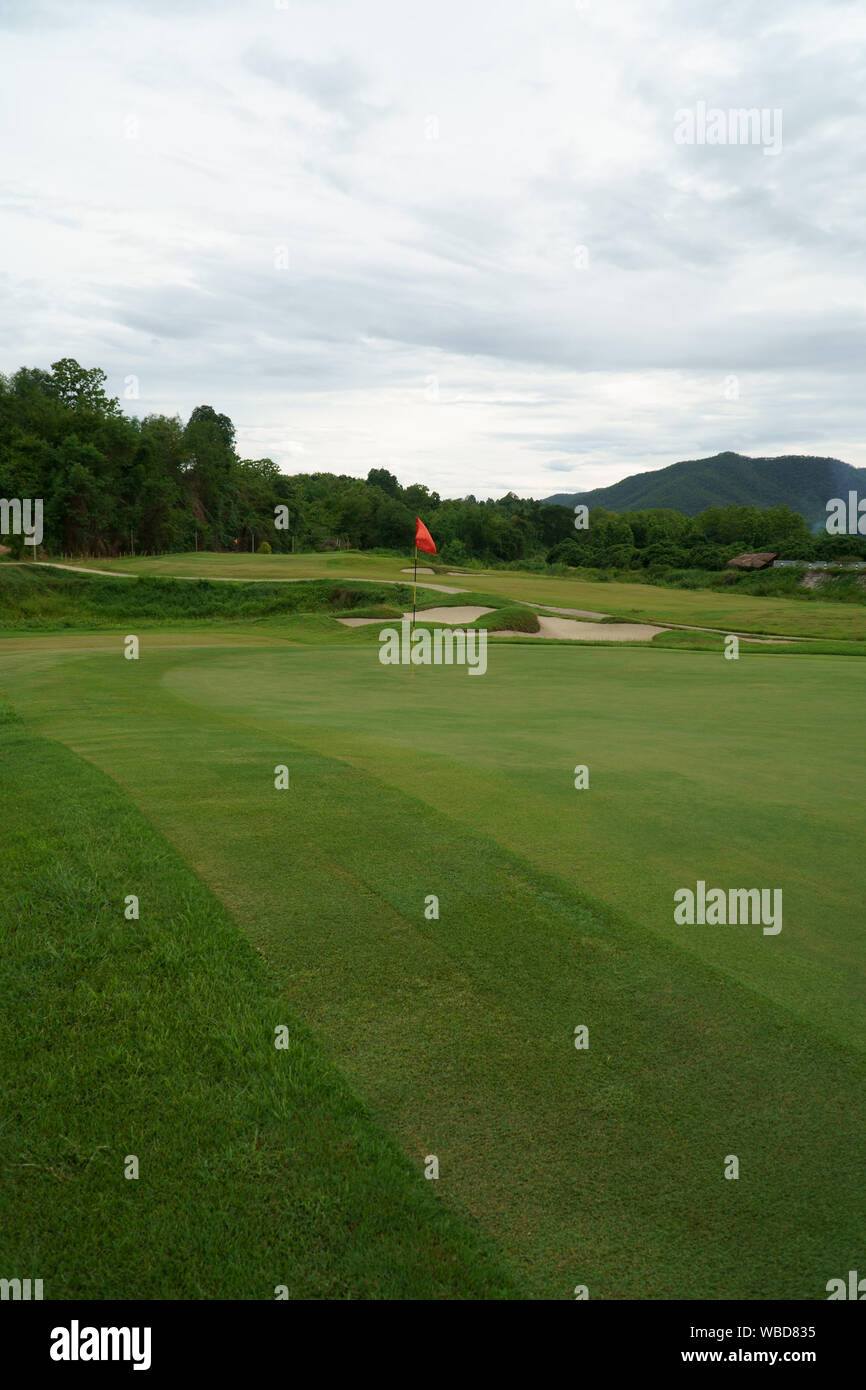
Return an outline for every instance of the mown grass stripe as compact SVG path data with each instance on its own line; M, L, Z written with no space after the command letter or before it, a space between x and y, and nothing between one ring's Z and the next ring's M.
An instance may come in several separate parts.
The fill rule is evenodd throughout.
M61 745L35 737L0 705L0 756L6 793L0 800L4 892L0 896L0 1064L4 1107L0 1138L0 1275L43 1279L46 1298L273 1298L276 1285L287 1284L292 1298L514 1298L523 1292L485 1240L439 1202L433 1189L381 1131L284 1000L261 959L221 904L106 775ZM124 920L124 898L132 892L141 898L140 921ZM291 1049L274 1048L274 1026L289 1024ZM132 1153L140 1160L139 1180L124 1178L124 1159Z

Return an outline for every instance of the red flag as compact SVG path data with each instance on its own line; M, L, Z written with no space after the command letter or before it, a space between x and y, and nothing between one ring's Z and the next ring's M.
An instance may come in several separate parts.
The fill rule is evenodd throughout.
M433 554L437 553L435 544L429 531L422 521L416 517L416 526L415 545L418 550Z

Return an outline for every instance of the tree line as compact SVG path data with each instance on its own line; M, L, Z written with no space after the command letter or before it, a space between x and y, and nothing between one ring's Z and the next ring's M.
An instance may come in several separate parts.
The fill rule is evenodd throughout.
M237 453L233 421L207 404L196 407L185 424L178 416L128 416L106 392L106 373L64 357L47 370L26 367L0 380L0 498L43 498L44 549L51 554L102 556L171 553L192 550L312 550L339 546L410 551L416 514L424 517L445 563L584 565L602 568L718 568L742 549L774 549L786 558L825 559L862 552L864 538L812 535L803 517L787 508L711 507L692 519L668 508L617 514L598 508L589 514L587 529L576 530L570 508L509 493L498 499L443 499L420 482L403 487L386 468L372 468L365 479L325 472L288 476L271 459L242 459ZM277 526L277 508L288 509L288 526ZM2 537L15 550L16 537Z

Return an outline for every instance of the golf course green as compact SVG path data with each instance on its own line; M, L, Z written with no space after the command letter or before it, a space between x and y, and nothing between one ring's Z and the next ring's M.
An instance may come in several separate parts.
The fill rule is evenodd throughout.
M6 966L20 996L49 986L66 952L78 961L76 989L63 984L59 1034L6 1040L25 1059L26 1104L38 1117L42 1156L22 1161L15 1125L0 1141L7 1178L4 1220L32 1267L53 1268L57 1296L135 1297L127 1283L71 1274L86 1223L96 1264L107 1240L97 1214L141 1204L122 1269L131 1275L133 1249L151 1296L267 1297L294 1278L293 1297L570 1297L584 1284L591 1298L821 1298L827 1279L854 1266L862 1247L863 948L863 668L856 658L756 648L734 662L717 650L491 639L484 678L468 679L466 668L382 666L375 626L348 630L322 609L306 617L300 602L295 616L145 624L137 660L124 659L126 627L5 633L0 639L0 694L11 712L3 728L50 890L66 904L49 932L37 909ZM772 936L756 925L677 925L673 894L697 884L783 891L783 929ZM115 1089L115 1108L63 1114L64 1085L80 1098L80 1081L62 1050L62 1026L93 1028L100 1049L87 1079L98 1094ZM853 640L855 618L803 605L814 636ZM108 1020L130 1027L129 1000L142 1037L164 1037L151 1065L113 1036ZM749 631L791 632L793 601L764 599ZM254 1213L236 1278L206 1274L215 1251L240 1248L244 1203ZM435 580L513 603L518 576ZM635 587L655 620L670 600L725 604L729 598ZM143 1088L136 1135L107 1123L129 1086ZM244 1175L229 1223L208 1234L235 1159ZM172 1228L203 1233L200 1255L180 1263L167 1256ZM272 1025L289 1020L301 1040L280 1071ZM363 1267L346 1259L345 1235L362 1213ZM264 1168L247 1165L249 1133L266 1133ZM566 604L554 580L544 601L527 575L520 598ZM178 893L195 904L196 917L169 928ZM123 1183L124 1154L145 1155L141 1179ZM378 1201L396 1213L389 1232L368 1219ZM328 1252L280 1262L298 1225L300 1249ZM123 919L125 895L140 896L140 922ZM316 1126L302 1123L316 1073ZM212 1086L227 1086L227 1119L219 1117ZM10 923L27 884L2 904ZM52 1146L84 1158L52 1165ZM730 1155L740 1161L737 1181L724 1177ZM5 827L23 856L19 824ZM352 1163L340 1170L350 1131Z

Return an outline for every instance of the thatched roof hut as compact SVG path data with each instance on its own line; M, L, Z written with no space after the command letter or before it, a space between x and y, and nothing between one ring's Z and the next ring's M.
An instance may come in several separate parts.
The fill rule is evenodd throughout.
M727 567L744 570L760 570L771 566L778 557L778 552L757 552L753 553L745 553L731 559L727 563Z

